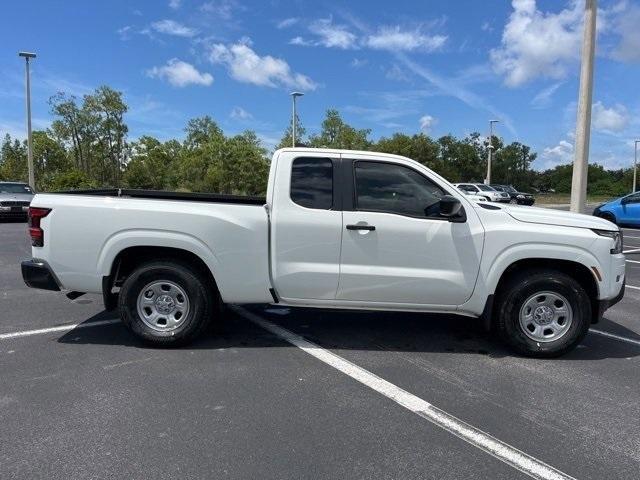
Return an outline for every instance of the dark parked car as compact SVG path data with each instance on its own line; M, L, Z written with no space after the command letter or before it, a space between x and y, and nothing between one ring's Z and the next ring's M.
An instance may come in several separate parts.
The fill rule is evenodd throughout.
M490 184L493 188L499 191L505 192L509 194L512 202L515 202L520 205L533 205L535 201L534 195L524 192L520 192L510 185Z
M34 192L28 184L19 182L0 182L0 219L7 218L21 218L26 219L29 206L34 195Z

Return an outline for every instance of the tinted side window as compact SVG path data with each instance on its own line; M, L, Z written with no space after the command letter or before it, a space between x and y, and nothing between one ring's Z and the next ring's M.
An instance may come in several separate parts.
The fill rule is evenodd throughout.
M292 167L290 197L296 203L307 208L324 209L331 209L333 202L333 165L331 159L321 158L298 158L293 161Z
M439 217L439 201L446 193L437 185L422 175L410 168L400 165L387 163L359 161L355 163L356 208L360 210L379 211L417 217Z

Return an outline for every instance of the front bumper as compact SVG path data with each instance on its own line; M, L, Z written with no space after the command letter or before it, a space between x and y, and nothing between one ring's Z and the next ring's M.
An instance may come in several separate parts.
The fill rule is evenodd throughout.
M605 311L614 305L621 301L624 296L626 284L626 278L623 283L619 293L615 297L611 299L601 300L598 301L598 307L596 315L593 319L593 323L597 323L603 316Z
M26 285L32 288L44 289L47 290L60 291L60 285L57 279L48 264L42 260L33 259L29 260L26 260L21 263L21 268L23 279Z

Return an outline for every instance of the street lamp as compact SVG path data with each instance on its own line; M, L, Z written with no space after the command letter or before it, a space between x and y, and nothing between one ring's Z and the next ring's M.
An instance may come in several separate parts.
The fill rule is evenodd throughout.
M296 145L296 98L304 95L304 93L294 91L290 94L292 97L292 133L292 146L295 147Z
M499 120L489 120L490 129L488 151L487 173L485 181L485 184L491 184L491 177L492 157L493 147L492 143L493 133L493 123L499 123Z
M633 181L633 188L632 192L635 193L636 191L637 168L638 147L639 142L640 144L640 140L635 140L635 151L634 160Z
M30 76L30 58L37 58L35 53L26 52L22 51L18 55L25 58L26 72L26 104L27 126L28 160L28 167L29 183L32 188L35 188L35 183L33 162L32 143L31 111Z

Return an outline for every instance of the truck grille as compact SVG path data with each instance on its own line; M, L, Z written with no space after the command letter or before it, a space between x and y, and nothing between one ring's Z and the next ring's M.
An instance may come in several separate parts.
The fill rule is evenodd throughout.
M31 202L27 201L0 201L0 206L11 207L16 207L29 206Z

